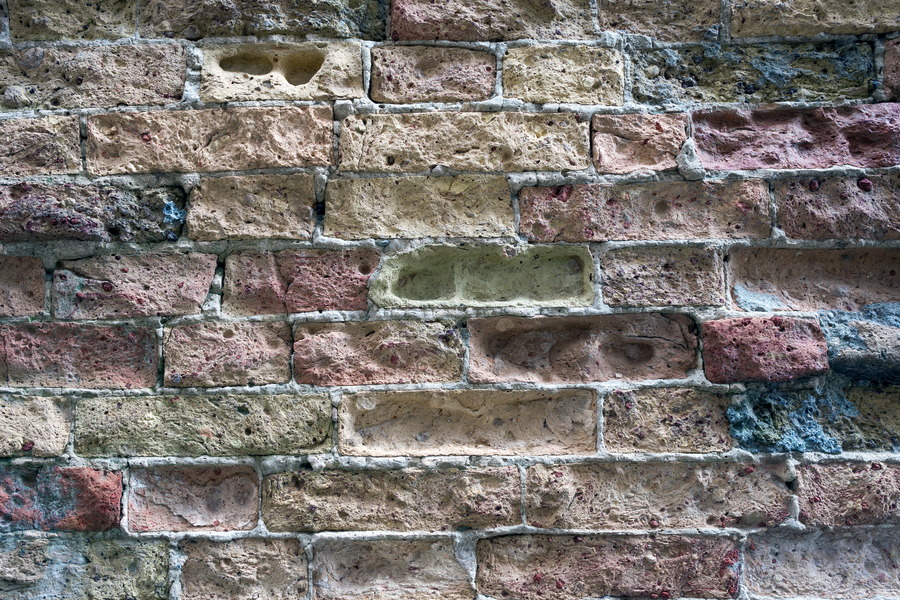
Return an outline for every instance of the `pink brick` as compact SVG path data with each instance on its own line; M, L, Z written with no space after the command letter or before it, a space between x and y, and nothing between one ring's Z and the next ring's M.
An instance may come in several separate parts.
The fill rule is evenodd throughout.
M372 49L372 99L378 102L396 103L473 101L486 100L493 95L496 72L496 57L489 52L464 49L426 46L392 46Z
M874 525L888 523L900 523L900 465L890 463L865 462L861 463L829 463L814 465L806 465L800 468L799 481L800 521L808 525L827 526Z
M800 319L779 317L761 318L732 319L706 322L702 325L704 346L703 355L706 375L709 380L718 383L730 383L742 381L784 381L828 371L827 347L824 336L817 322Z
M0 257L0 316L29 316L41 313L44 309L45 289L43 261L36 257Z
M893 99L900 99L900 39L895 39L885 43L883 84L885 92Z
M687 137L687 116L683 114L627 114L625 115L594 115L592 121L593 160L596 167L601 173L627 173L640 170L660 171L677 168L675 159Z

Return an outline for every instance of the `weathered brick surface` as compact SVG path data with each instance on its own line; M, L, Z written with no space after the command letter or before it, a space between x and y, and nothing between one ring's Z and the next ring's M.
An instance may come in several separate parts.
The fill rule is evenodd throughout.
M624 100L624 61L620 52L608 48L554 45L540 45L508 49L504 59L503 80L504 95L528 102L542 103L561 102L594 105L622 105Z
M442 165L459 170L484 171L575 170L589 167L587 123L580 123L576 115L560 113L545 115L506 112L494 113L470 113L433 112L429 113L389 114L350 116L341 123L340 168L345 171L416 172Z
M447 237L497 237L513 235L514 216L511 203L509 186L504 177L489 175L461 175L453 177L424 177L341 179L331 179L326 189L324 230L325 235L343 239Z
M76 409L75 448L81 456L220 456L300 454L320 450L331 440L331 400L325 395L230 395L113 397L79 398Z
M89 116L87 130L87 163L89 171L95 174L239 170L273 167L299 167L331 164L331 148L332 116L330 107L308 106L304 107L258 107L162 112L113 113Z
M520 230L529 240L546 242L561 241L575 242L615 240L673 240L713 238L734 239L769 237L771 231L768 190L763 182L750 180L731 182L675 182L622 185L591 184L556 187L526 187L520 193L521 221Z
M863 462L859 463L831 463L802 466L799 470L799 486L800 520L807 525L824 526L870 525L886 523L900 523L900 466L889 463Z
M353 385L403 383L450 382L459 380L462 372L462 357L464 352L459 332L450 322L375 321L371 322L317 323L300 324L294 329L294 376L298 383L318 385Z
M895 39L885 43L884 62L884 69L883 74L885 91L892 99L900 99L900 40Z
M367 306L367 284L379 261L379 254L375 249L363 248L348 250L287 250L276 252L243 251L229 255L226 260L223 311L230 314L247 315L306 312L328 310L365 310Z
M133 469L128 496L128 524L131 530L139 532L162 531L220 531L253 529L257 524L259 508L259 486L257 474L252 467L235 466L231 467L164 467Z
M61 455L67 446L72 420L71 401L65 398L59 397L17 396L5 394L0 397L0 456L26 456L49 457Z
M820 320L828 345L829 366L836 372L859 380L900 384L900 346L897 342L900 337L900 302L888 303L875 303L865 306L858 312L852 312L836 310L819 312Z
M177 387L207 387L237 385L262 385L270 383L284 383L290 380L290 355L291 333L289 325L282 322L256 323L252 322L234 323L206 322L169 328L165 336L165 384Z
M7 176L23 176L76 173L81 170L79 131L78 117L73 116L49 116L36 118L0 120L0 139L5 140L0 150L0 170Z
M594 535L516 535L491 538L479 541L477 547L478 570L475 584L480 593L496 598L513 597L524 599L577 600L587 597L614 596L652 598L731 598L736 596L738 585L738 549L735 542L726 538L703 538L679 536L629 536L625 537Z
M659 171L674 169L677 165L675 159L687 137L687 117L683 114L646 114L606 115L598 114L593 116L591 124L593 149L592 154L594 163L598 171L605 173L627 173L640 170Z
M600 30L615 30L644 35L664 41L698 41L708 39L710 32L714 33L719 20L719 4L714 0L678 0L661 2L657 0L598 0Z
M135 0L97 0L90 2L84 2L80 0L8 0L10 15L10 32L14 40L44 40L118 38L131 36L134 32L134 16Z
M390 530L399 531L455 531L461 528L484 528L520 524L520 482L516 467L490 469L451 469L428 471L419 469L347 471L300 471L273 475L265 478L263 484L263 520L270 531Z
M593 454L596 449L596 405L594 393L588 390L567 390L556 392L480 390L427 391L363 392L344 396L338 410L340 451L349 455L388 456L574 454Z
M900 23L900 5L890 0L860 0L854 3L851 10L846 3L836 0L789 0L775 3L771 0L739 0L733 4L731 26L733 35L741 37L762 36L813 36L819 33L842 34L880 33L897 30Z
M741 381L783 381L828 371L827 349L824 336L817 322L802 319L778 317L764 318L760 317L703 322L703 356L706 375L709 380L718 383L729 383Z
M378 102L397 103L478 101L490 98L493 94L496 75L496 57L490 52L456 48L421 46L393 46L372 49L372 99Z
M841 440L843 448L847 450L892 451L900 451L900 387L891 386L882 388L859 387L848 390L847 397L857 411L848 415L837 415L825 423L824 427L829 434Z
M647 313L590 317L521 318L505 317L469 320L470 342L470 380L477 382L507 382L516 381L553 383L602 381L620 378L627 380L677 378L684 377L696 364L697 337L692 319L686 316Z
M0 261L0 316L28 316L40 314L45 308L45 287L43 262L39 258L20 256L1 256Z

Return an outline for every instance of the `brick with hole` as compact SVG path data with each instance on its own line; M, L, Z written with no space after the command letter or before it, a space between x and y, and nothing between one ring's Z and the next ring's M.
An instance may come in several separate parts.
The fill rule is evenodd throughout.
M800 521L809 526L833 526L837 527L859 525L900 524L900 466L891 463L873 462L806 464L799 468L799 489Z
M0 170L8 177L77 173L81 171L81 157L79 123L77 116L49 116L36 118L0 120L0 137L5 141L0 151Z
M675 159L687 137L687 115L680 113L673 114L654 114L594 115L591 122L592 140L593 149L592 154L594 164L599 172L622 174L637 171L661 171L675 169L677 165Z
M44 269L42 260L36 257L16 256L1 256L0 261L0 316L8 317L31 316L39 314L44 311L45 303L45 292Z
M455 102L488 100L493 94L496 74L496 57L490 52L460 48L425 46L393 46L372 48L372 99L377 102L404 104L422 102Z

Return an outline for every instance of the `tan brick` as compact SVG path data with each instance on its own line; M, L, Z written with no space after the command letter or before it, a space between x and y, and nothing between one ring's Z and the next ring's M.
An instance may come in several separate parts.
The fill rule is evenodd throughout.
M119 38L132 36L135 30L134 21L135 0L95 0L91 2L80 0L8 0L10 15L10 31L14 40L94 39L103 38Z
M660 40L677 42L686 41L697 41L708 39L708 33L718 26L720 18L720 6L717 0L598 0L599 22L601 30L615 30L644 35Z
M42 260L34 257L2 256L0 260L0 316L30 316L43 313L45 305L45 291L44 268Z
M503 82L504 96L537 103L574 103L590 105L622 105L624 101L624 61L620 52L612 49L589 46L538 45L508 49L504 59L503 72Z
M800 520L805 524L816 526L870 525L888 523L900 523L900 466L890 463L864 462L860 463L831 463L802 466L799 470L799 486Z
M587 124L579 123L576 115L557 113L551 115L504 112L496 113L438 113L389 114L350 116L341 123L340 168L347 171L410 172L423 171L439 164L459 170L486 171L572 170L589 167Z
M640 170L657 171L675 169L677 165L675 159L687 137L687 116L680 114L655 114L593 115L592 122L593 160L596 167L601 173L628 173Z
M111 113L88 117L87 136L87 161L89 170L95 174L210 171L325 165L331 164L332 142L332 113L330 107L318 106L298 107L258 107L162 112Z
M338 411L340 427L340 449L343 454L369 456L502 455L555 454L593 454L596 450L596 400L591 390L565 390L557 392L484 390L364 392L344 396Z
M64 452L68 442L71 425L73 420L70 400L62 397L18 396L5 394L0 397L0 456L27 456L50 457L59 456Z
M343 239L451 237L495 237L512 236L514 219L508 183L504 177L488 175L460 175L453 177L424 177L341 179L331 179L326 189L324 235Z
M270 531L382 530L403 531L454 531L460 528L484 528L513 525L521 522L519 474L515 466L490 469L449 469L429 471L419 469L347 471L300 471L267 476L263 483L263 520Z
M895 0L855 0L851 11L846 4L838 0L737 0L732 7L731 31L737 37L772 36L798 36L809 37L819 33L842 34L884 33L897 30L900 26L900 4Z
M81 157L79 121L77 116L48 116L39 118L0 120L0 139L5 140L0 150L0 170L7 176L23 176L76 173L81 170Z
M858 411L854 414L838 414L822 424L826 433L841 442L843 450L882 451L893 451L900 447L900 386L877 387L851 387L845 391L847 398Z
M377 102L396 103L481 101L489 99L493 94L496 75L496 58L492 53L459 48L424 46L391 46L372 49L372 99Z

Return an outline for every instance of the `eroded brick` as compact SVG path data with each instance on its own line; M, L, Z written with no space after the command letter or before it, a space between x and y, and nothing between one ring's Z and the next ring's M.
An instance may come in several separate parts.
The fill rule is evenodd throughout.
M599 23L601 30L617 30L635 34L639 34L666 41L699 41L717 33L720 18L719 5L715 0L598 0Z
M397 103L485 101L493 95L496 73L496 58L492 53L459 48L424 46L391 46L372 49L372 83L371 96L376 102Z
M885 43L884 60L884 67L883 74L885 91L892 99L900 99L900 40L896 39Z
M897 30L900 19L900 5L892 0L856 0L851 11L846 3L837 0L739 0L733 5L731 26L732 34L737 37L774 36L812 36L819 33L842 34L882 33Z
M624 101L624 61L620 52L613 49L589 46L538 45L508 49L504 59L503 74L504 96L520 99L526 102L545 103L575 103L591 105L621 105Z
M0 456L28 456L51 457L61 455L67 447L72 420L73 422L70 400L60 397L17 396L4 394L0 398Z
M45 305L45 292L44 269L42 260L34 257L0 256L0 316L30 316L43 313Z
M799 488L800 520L805 524L815 526L831 526L870 525L889 523L900 523L900 466L889 463L865 462L861 463L830 463L805 465L799 468Z
M900 337L900 302L889 303L875 303L864 306L857 312L836 310L819 312L819 319L828 344L829 365L833 371L858 380L900 384L900 346L897 342Z
M687 115L679 114L637 114L611 115L595 114L592 119L592 128L593 160L596 167L601 173L628 173L639 170L660 171L673 169L677 167L675 159L687 137Z
M78 173L81 169L81 155L78 116L49 116L36 118L0 120L0 139L5 140L0 150L0 170L7 176L23 176Z
M10 15L10 30L12 37L16 40L99 39L128 37L134 34L134 18L135 0L95 0L91 2L84 2L80 0L8 0Z

